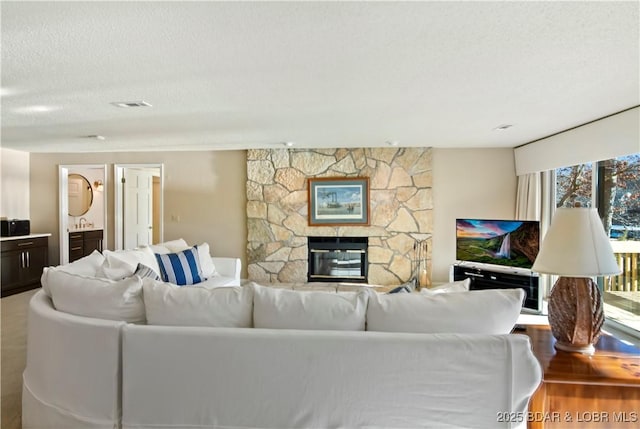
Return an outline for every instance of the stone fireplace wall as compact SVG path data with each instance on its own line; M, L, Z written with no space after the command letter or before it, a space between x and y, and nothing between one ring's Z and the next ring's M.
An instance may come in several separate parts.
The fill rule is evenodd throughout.
M247 215L248 235L247 254L249 279L258 282L290 283L307 282L307 236L369 236L369 260L368 281L373 284L390 285L403 283L412 277L413 248L417 240L427 240L430 256L432 227L432 156L430 148L364 148L360 149L293 149L249 150L247 154ZM370 195L370 226L318 227L308 225L308 202L307 179L317 177L369 177Z

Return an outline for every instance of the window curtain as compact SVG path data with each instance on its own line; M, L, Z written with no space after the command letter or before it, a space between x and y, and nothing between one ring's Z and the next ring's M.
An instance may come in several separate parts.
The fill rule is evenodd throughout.
M517 187L515 219L520 220L537 220L541 222L541 241L544 236L550 222L551 213L555 204L552 204L555 200L552 187L553 176L551 171L543 171L543 172L524 174L517 176ZM539 286L543 294L542 314L547 314L547 298L552 286L552 281L555 281L555 276L543 274L539 274Z
M541 173L531 173L518 176L517 185L516 205L515 214L515 219L520 220L541 220L542 204L542 194Z

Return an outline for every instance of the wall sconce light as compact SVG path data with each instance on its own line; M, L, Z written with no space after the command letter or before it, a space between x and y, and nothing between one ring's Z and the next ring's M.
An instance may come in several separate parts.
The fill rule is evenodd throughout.
M94 181L94 186L96 190L97 191L102 192L104 188L102 180L98 180Z

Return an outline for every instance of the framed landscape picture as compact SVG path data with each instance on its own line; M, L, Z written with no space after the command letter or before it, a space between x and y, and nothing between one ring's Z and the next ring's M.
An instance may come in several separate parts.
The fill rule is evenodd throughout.
M308 198L309 226L316 226L369 225L369 178L357 177L355 178L308 178Z

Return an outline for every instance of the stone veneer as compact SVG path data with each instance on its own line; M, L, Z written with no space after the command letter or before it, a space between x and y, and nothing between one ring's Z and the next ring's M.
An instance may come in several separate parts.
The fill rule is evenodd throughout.
M359 149L293 149L249 150L247 154L247 172L248 278L257 282L286 283L305 282L307 278L307 236L369 236L369 258L368 279L370 284L391 285L403 283L412 277L413 247L417 240L428 240L430 254L433 210L432 197L432 156L430 148L363 148ZM308 202L307 179L317 177L369 177L370 195L370 226L318 227L308 225Z

